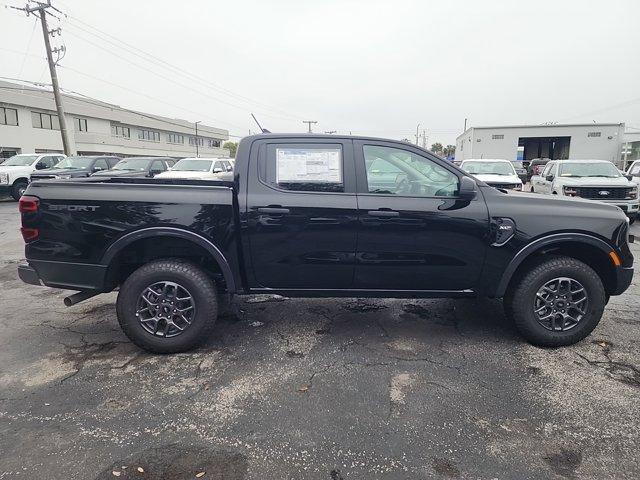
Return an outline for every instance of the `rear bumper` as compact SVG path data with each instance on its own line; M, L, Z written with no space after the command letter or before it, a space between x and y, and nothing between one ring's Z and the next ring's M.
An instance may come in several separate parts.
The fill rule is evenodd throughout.
M83 291L93 290L98 291L105 291L105 282L107 267L103 265L62 262L35 260L29 260L27 264L22 264L18 266L18 273L19 277L23 282L34 285L44 285L55 288Z

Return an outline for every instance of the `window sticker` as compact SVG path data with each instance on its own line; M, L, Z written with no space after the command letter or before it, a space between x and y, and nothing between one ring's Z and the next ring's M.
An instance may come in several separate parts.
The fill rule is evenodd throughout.
M339 148L317 149L285 148L278 148L276 151L276 179L277 183L306 183L310 182L325 183L342 183L341 156L341 151Z

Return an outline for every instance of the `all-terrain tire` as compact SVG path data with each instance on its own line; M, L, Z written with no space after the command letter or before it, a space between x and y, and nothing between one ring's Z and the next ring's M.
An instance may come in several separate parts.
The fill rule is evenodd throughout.
M25 180L19 180L15 182L14 183L11 188L11 194L12 198L16 201L19 201L22 195L22 194L26 189L29 183Z
M578 342L590 334L598 324L603 314L607 296L601 278L593 269L584 263L571 257L559 256L552 256L541 260L514 280L503 300L506 316L513 321L520 334L531 344L543 347L556 347L570 345ZM585 315L573 328L565 331L556 331L548 330L538 322L534 306L537 292L544 284L558 277L566 277L576 280L584 287L588 300L588 305Z
M188 351L202 344L211 335L217 316L217 298L215 284L205 272L193 263L179 259L161 259L146 264L139 268L130 275L122 285L119 291L116 305L118 321L123 331L132 342L141 348L153 353L174 353ZM184 287L192 297L195 309L191 322L183 331L174 337L166 337L155 335L145 329L136 314L137 307L140 296L146 288L158 282L174 282Z

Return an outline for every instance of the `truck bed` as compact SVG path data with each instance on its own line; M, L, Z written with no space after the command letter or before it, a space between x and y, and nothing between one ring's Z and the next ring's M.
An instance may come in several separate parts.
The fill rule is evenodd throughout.
M33 222L39 232L38 241L26 244L26 256L41 278L49 278L48 284L64 288L89 289L101 289L110 288L106 279L108 258L116 243L120 244L142 231L158 231L163 229L176 234L195 232L216 246L229 258L235 258L235 223L233 182L172 179L106 178L90 178L79 180L36 181L30 184L27 195L39 198L39 212ZM147 245L146 252L153 245Z

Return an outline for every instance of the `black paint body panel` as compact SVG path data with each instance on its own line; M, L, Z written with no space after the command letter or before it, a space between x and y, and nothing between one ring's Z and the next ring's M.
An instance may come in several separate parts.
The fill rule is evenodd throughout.
M185 232L185 238L200 238L228 264L225 277L235 293L269 292L303 296L346 296L417 297L481 295L502 296L502 289L517 265L537 246L557 238L591 242L607 255L614 250L624 263L618 272L620 280L612 293L622 293L631 279L633 258L628 247L626 216L614 207L590 201L499 191L480 182L475 199L414 197L370 194L363 189L364 171L361 148L365 144L385 145L408 150L432 160L461 178L468 175L454 165L418 147L389 140L321 135L283 135L269 134L243 138L238 149L233 182L91 177L78 181L32 182L26 194L40 198L39 213L22 215L25 226L40 229L39 239L26 245L26 258L44 283L75 289L92 282L73 279L84 270L96 273L107 267L120 238L146 230L148 235L162 235L162 229ZM273 145L323 144L340 146L343 156L344 192L298 192L278 190L260 179L261 158ZM497 218L507 218L515 224L515 234L502 246L494 246ZM396 217L380 218L369 214L380 209L398 212ZM70 264L67 273L53 272L51 266L64 270L64 264ZM101 290L99 273L92 288Z

